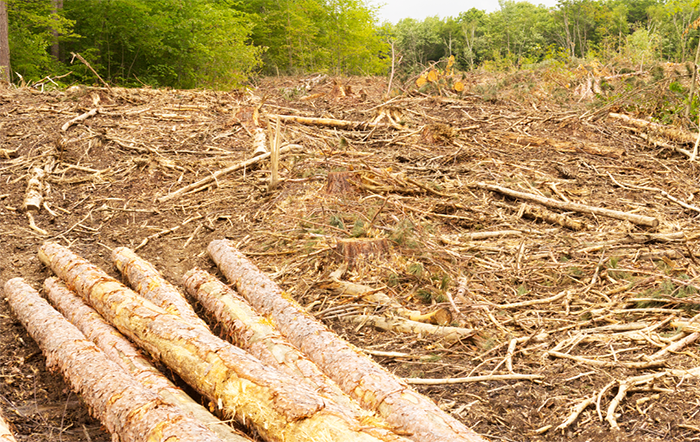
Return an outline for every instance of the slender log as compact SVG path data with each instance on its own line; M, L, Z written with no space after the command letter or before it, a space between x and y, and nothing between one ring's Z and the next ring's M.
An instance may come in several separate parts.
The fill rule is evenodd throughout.
M476 334L474 330L460 327L440 326L425 323L403 318L391 318L374 315L358 315L349 317L349 319L357 323L372 326L385 331L391 331L403 333L411 333L427 337L429 336L437 340L441 340L448 344L451 344L470 337Z
M319 370L317 366L279 334L269 321L255 312L246 301L230 288L211 274L195 267L183 276L183 283L190 295L197 299L208 312L212 314L223 328L229 340L239 347L243 348L264 363L292 376L302 382L307 383L315 390L321 393L327 398L326 407L339 408L338 412L346 414L350 418L363 423L363 430L381 440L398 442L407 440L387 430L387 424L361 408L331 380Z
M64 124L61 128L61 130L65 132L66 131L73 125L85 120L93 116L97 115L98 111L99 110L95 108L76 117L72 119L65 123Z
M239 434L231 427L222 422L201 405L176 386L153 365L133 344L110 325L93 309L84 302L79 296L68 289L59 279L51 277L44 281L44 292L53 305L90 340L100 348L108 358L130 374L145 387L157 394L160 399L165 403L179 408L194 419L204 424L225 442L249 442L250 439Z
M390 125L381 123L364 122L323 118L317 118L297 116L281 115L269 115L270 118L278 118L283 122L294 122L300 124L351 130L365 130L380 127L391 127Z
M629 221L635 224L651 227L657 227L660 221L656 218L592 206L576 203L560 201L538 195L517 191L496 185L480 182L475 182L471 186L503 194L512 197L532 201L545 206L557 208L563 210L599 215L617 219Z
M377 413L396 429L418 442L471 442L484 441L481 437L438 407L429 399L417 393L395 376L371 360L305 312L278 285L262 272L227 240L218 240L210 243L208 250L209 254L229 280L235 284L240 294L249 301L258 312L273 319L279 331L314 362L348 394L358 400L363 408Z
M248 425L269 442L310 442L325 441L376 442L376 438L357 431L350 422L326 409L323 398L309 388L285 376L277 370L264 365L256 358L215 336L203 327L189 324L179 316L173 315L138 295L95 266L76 255L66 248L54 243L45 243L39 250L39 259L95 308L102 316L122 333L168 366L190 385L218 406L225 415L244 425Z
M222 176L227 174L244 168L261 161L270 157L271 153L267 152L244 161L239 162L233 165L215 172L204 178L194 183L183 187L164 196L157 198L157 201L162 203L179 197L188 192L202 187L203 186L215 181ZM299 146L297 145L289 145L279 149L279 154L281 155L288 152Z
M17 442L14 436L10 430L9 426L5 420L1 412L0 413L0 442Z
M137 254L125 247L114 248L112 255L112 259L116 267L123 275L133 289L142 296L168 312L181 317L191 325L197 325L208 328L205 322L196 314L194 310L177 288L164 279L160 273L153 265L141 258Z
M68 381L74 391L78 392L89 406L92 414L99 419L116 440L124 442L163 441L222 442L215 434L174 407L163 403L153 392L147 389L110 360L74 326L55 310L30 286L19 277L5 282L4 293L13 311L46 356L49 368L60 371Z
M676 127L663 125L658 123L650 122L646 120L635 118L624 114L610 113L609 116L614 119L620 120L637 127L645 129L655 134L664 136L678 142L686 143L690 144L695 142L699 134L686 131Z

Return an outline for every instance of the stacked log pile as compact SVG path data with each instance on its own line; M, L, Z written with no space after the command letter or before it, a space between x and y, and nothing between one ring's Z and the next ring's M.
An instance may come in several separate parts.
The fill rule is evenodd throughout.
M113 250L113 261L137 293L63 246L48 241L39 250L38 258L60 278L47 278L43 289L56 310L20 277L8 281L3 287L13 312L47 355L47 366L60 372L115 438L124 441L217 441L242 442L249 439L212 415L159 372L142 350L168 367L213 404L219 414L267 441L310 441L405 442L429 442L445 440L477 442L483 439L379 366L285 299L276 285L226 241L212 242L209 253L246 299L208 273L194 268L182 278L188 291L219 321L232 344L213 334L176 287L165 280L155 267L126 248ZM235 273L236 264L243 273Z

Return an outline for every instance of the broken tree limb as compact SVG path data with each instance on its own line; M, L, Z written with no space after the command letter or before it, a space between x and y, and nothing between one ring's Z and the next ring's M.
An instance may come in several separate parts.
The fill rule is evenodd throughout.
M664 136L678 142L690 144L694 144L698 137L698 133L692 133L676 127L664 125L632 117L624 114L614 113L608 114L611 118L623 121L636 127L644 129L654 134Z
M95 108L76 117L70 120L64 124L61 128L62 131L67 131L71 126L87 119L94 116L98 114L98 109Z
M369 325L385 331L392 331L402 333L411 333L426 337L434 338L443 341L448 344L451 344L472 336L475 334L475 330L458 327L442 326L434 325L403 318L392 318L375 315L359 315L348 317L353 321L359 324Z
M341 280L340 277L344 271L343 266L329 275L330 280L319 287L331 290L343 296L347 296L353 298L361 298L368 302L376 303L386 308L392 313L402 317L407 318L413 321L424 322L437 325L446 325L452 322L452 316L448 309L440 308L428 314L424 314L417 310L411 310L404 307L397 301L386 294L380 289L376 289L363 285Z
M270 157L272 153L268 152L238 163L237 163L224 169L222 169L196 182L181 188L164 196L157 198L157 201L162 203L179 197L190 191L197 189L214 181L224 175L244 168L261 161ZM288 145L279 149L279 154L281 155L299 147L298 145Z
M362 423L363 431L385 442L398 442L407 440L389 431L387 424L382 422L370 413L360 408L358 404L346 394L332 381L318 369L318 367L285 339L280 334L267 319L257 314L247 302L234 291L211 274L195 267L183 276L183 284L192 297L196 298L208 313L213 315L224 331L230 341L259 359L264 363L286 373L302 382L306 383L325 397L327 407L342 407L338 412L344 413L350 418Z
M0 410L0 442L17 442L10 430L9 426L5 420Z
M129 340L124 337L101 317L96 311L89 306L76 294L71 291L57 278L52 277L45 280L44 285L44 292L52 304L74 325L90 340L100 348L108 358L130 374L145 387L156 393L163 402L179 408L196 420L204 424L225 442L251 442L248 438L238 434L234 429L222 422L201 405L176 386L153 365Z
M179 316L173 315L138 295L95 266L76 255L66 248L54 243L45 243L39 250L39 259L87 301L109 322L130 339L167 365L186 382L219 407L223 414L241 424L250 426L268 442L315 442L319 441L378 442L376 438L360 432L349 421L327 409L321 396L306 386L261 363L257 358L215 336L202 327L190 325Z
M334 128L350 130L365 130L380 127L392 127L389 124L343 120L324 118L318 118L297 116L281 115L269 115L270 118L278 118L283 122L294 122L299 124Z
M46 173L44 169L39 167L34 167L32 170L31 175L27 183L23 205L25 211L33 210L38 212L42 206L44 195Z
M163 442L172 440L198 442L221 442L219 438L202 424L188 417L176 408L165 404L152 392L144 387L117 365L111 361L74 326L55 310L30 286L19 277L5 282L4 293L14 313L45 354L49 368L60 371L74 390L78 392L94 414L115 438L123 442Z
M227 240L211 241L208 250L209 254L229 280L236 285L239 292L260 313L271 317L282 334L314 362L347 393L359 401L364 408L379 414L395 429L404 432L416 442L484 442L481 437L435 405L430 399L417 393L395 376L371 360L308 314L272 280L252 263Z
M135 291L145 298L172 314L182 317L187 322L192 325L198 325L208 329L206 324L195 312L193 308L175 286L165 280L157 269L147 261L141 258L129 248L119 247L112 250L112 259L114 264Z
M546 206L568 211L573 211L582 213L593 214L628 221L638 225L653 227L658 226L659 222L657 218L625 212L608 209L576 203L560 201L538 195L518 191L492 184L481 182L477 182L470 185L472 187L488 190L512 197L531 201Z

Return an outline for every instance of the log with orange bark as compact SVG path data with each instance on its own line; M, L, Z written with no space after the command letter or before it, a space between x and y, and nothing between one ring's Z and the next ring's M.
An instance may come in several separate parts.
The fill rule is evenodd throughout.
M240 349L215 336L205 327L187 322L179 316L171 314L135 293L95 266L76 255L66 248L54 243L46 243L39 249L39 258L122 333L168 366L184 380L219 407L223 413L241 424L250 426L265 439L271 442L316 442L320 441L377 442L376 438L361 432L359 423L349 421L326 407L322 396L304 385L263 364L257 359Z
M183 442L222 442L219 438L202 424L184 414L177 408L163 403L156 394L145 388L131 376L110 360L74 326L70 323L20 277L5 282L4 292L12 310L45 354L49 368L60 371L75 391L79 393L92 412L115 438L123 442L163 442L176 440Z
M210 243L208 252L224 274L236 287L238 291L259 313L271 317L279 331L308 357L347 393L359 401L363 407L380 415L394 428L417 442L484 442L482 438L457 420L440 409L434 402L413 390L395 376L371 360L308 314L272 280L241 253L227 240L217 240Z
M239 434L232 428L219 420L205 408L176 386L151 363L133 344L110 325L93 309L88 305L76 294L67 288L59 279L51 277L44 281L44 293L57 310L82 332L85 336L100 348L109 359L119 365L122 369L130 374L145 387L156 393L163 402L177 407L198 421L204 424L226 442L250 442L250 439Z
M363 430L384 441L407 442L407 440L389 431L387 424L359 406L356 402L341 390L338 385L321 372L317 366L280 335L269 320L257 314L244 299L215 277L204 270L195 268L183 275L183 283L192 297L198 300L208 313L213 315L234 344L246 350L266 364L272 366L319 391L328 399L327 406L335 408L363 423Z

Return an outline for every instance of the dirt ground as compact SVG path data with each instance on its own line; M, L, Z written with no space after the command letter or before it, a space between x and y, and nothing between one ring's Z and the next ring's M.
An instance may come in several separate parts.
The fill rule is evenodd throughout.
M76 87L63 91L0 89L0 236L0 284L20 275L38 290L51 272L36 259L37 248L47 239L61 243L118 278L109 250L126 245L154 264L175 285L193 265L217 272L205 249L213 239L228 238L310 312L399 377L436 380L434 385L414 386L489 441L700 441L700 372L698 340L655 358L654 353L700 330L698 285L700 252L699 165L667 144L651 144L625 124L580 103L554 104L542 90L516 102L483 95L474 84L461 97L414 91L385 100L386 79L355 78L314 83L310 77L269 79L247 92L103 89ZM0 300L0 407L19 441L108 441L112 439L57 373L48 372L40 349L16 319L3 296ZM451 311L450 325L475 330L474 335L451 344L433 336L380 330L350 318L391 312L387 307L336 292L329 283L331 271L348 266L340 278L381 290L404 306L427 314L441 308ZM163 202L157 199L252 156L252 135L259 126L273 136L274 114L380 123L376 126L330 127L284 121L279 131L284 144L295 145L280 159L280 185L269 190L270 164L267 160L221 176L189 193ZM33 167L49 168L44 208L34 214L37 229L31 228L22 203ZM502 192L494 186L554 200L614 211L617 215L546 206ZM561 428L578 403L595 398L570 425ZM449 379L511 374L512 379L471 379L449 384ZM66 127L66 123L93 108L99 113ZM658 373L654 381L637 380L637 376ZM365 257L368 244L381 245Z

